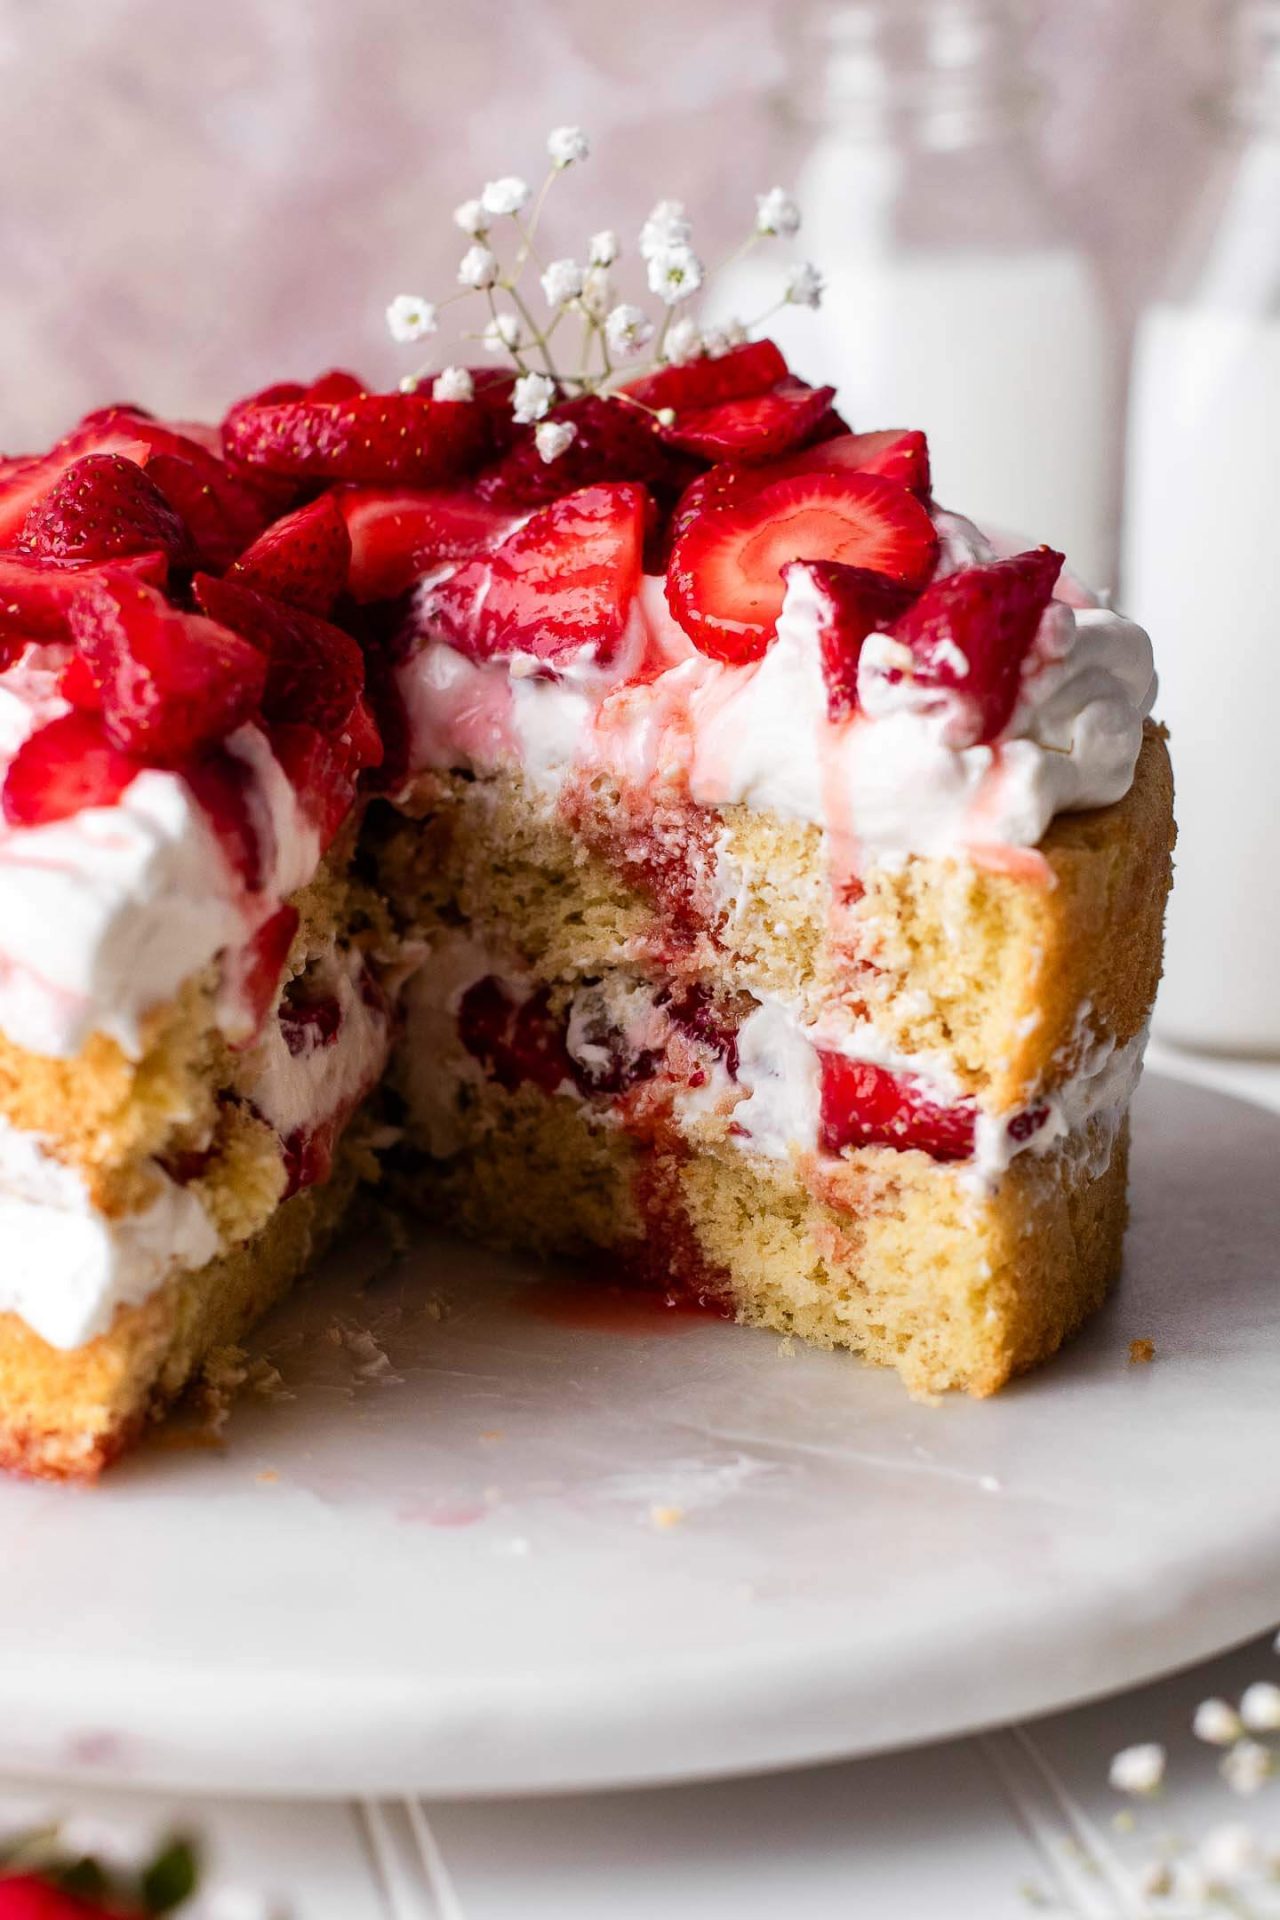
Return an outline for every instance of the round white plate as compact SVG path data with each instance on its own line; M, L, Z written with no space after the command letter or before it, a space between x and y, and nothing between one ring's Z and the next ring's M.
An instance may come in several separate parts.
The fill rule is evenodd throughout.
M1056 1363L988 1403L912 1404L893 1376L698 1316L605 1313L594 1328L579 1296L488 1255L426 1240L359 1290L372 1256L349 1253L264 1328L254 1350L275 1363L236 1403L221 1451L153 1444L90 1491L8 1483L0 1487L0 1768L215 1792L464 1794L595 1786L772 1768L938 1737L1131 1684L1263 1629L1280 1611L1280 1119L1220 1095L1153 1078L1140 1093L1128 1269L1116 1299ZM1154 1364L1127 1363L1133 1337L1155 1341Z

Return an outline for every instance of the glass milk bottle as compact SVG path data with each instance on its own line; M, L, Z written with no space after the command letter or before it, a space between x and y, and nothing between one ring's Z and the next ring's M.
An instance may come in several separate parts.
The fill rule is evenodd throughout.
M797 128L794 191L804 215L801 248L825 276L826 294L818 316L787 309L771 327L799 372L837 385L841 408L856 427L923 427L929 434L938 498L993 528L1058 545L1081 576L1104 586L1113 578L1117 438L1116 361L1111 330L1089 261L1067 234L1049 199L1032 142L1039 98L1025 61L1022 6L1015 0L846 0L794 9L793 73L785 105ZM757 248L716 290L718 311L750 317L772 304L780 274L770 252Z
M1152 631L1161 684L1158 710L1171 729L1179 828L1165 976L1157 1005L1156 1029L1175 1042L1214 1049L1280 1053L1280 0L1247 0L1229 13L1233 82L1213 111L1215 158L1163 294L1146 309L1137 331L1132 383L1123 579L1124 604Z

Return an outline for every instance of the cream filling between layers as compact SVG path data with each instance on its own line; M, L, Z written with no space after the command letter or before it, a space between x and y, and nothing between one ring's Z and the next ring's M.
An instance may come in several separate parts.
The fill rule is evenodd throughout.
M227 748L244 765L248 799L264 853L264 889L248 897L200 807L178 775L158 770L141 771L114 806L86 808L66 819L24 828L0 824L0 1029L15 1044L40 1055L67 1058L77 1054L94 1031L104 1033L137 1058L145 1015L168 1002L221 952L244 944L278 901L311 879L319 860L318 834L302 817L291 786L259 729L245 725L229 738ZM55 687L65 649L34 648L0 678L0 759L7 761L33 729L67 710Z
M696 1139L711 1114L733 1122L725 1137L735 1149L775 1160L814 1155L821 1151L821 1051L882 1068L910 1082L929 1102L950 1107L965 1097L943 1056L898 1053L869 1022L831 1032L806 1023L781 998L763 998L737 1029L737 1076L716 1061L703 1084L675 1094L674 1115ZM403 1083L413 1127L429 1154L445 1159L462 1144L452 1095L460 1085L483 1086L488 1078L484 1065L467 1051L458 1034L458 1012L467 989L490 974L500 979L517 1002L535 983L472 934L446 935L412 981L406 994ZM969 1159L939 1162L978 1192L991 1191L1019 1153L1046 1154L1101 1119L1118 1126L1140 1077L1147 1031L1120 1048L1108 1041L1085 1047L1075 1072L1017 1108L994 1113L975 1107L974 1152ZM669 1026L649 984L621 975L608 982L583 986L569 1003L566 1045L571 1059L589 1069L608 1060L595 1035L602 996L626 1053L635 1057L647 1049L661 1050ZM556 1094L592 1104L571 1079L563 1080ZM601 1124L617 1124L609 1107L596 1108Z
M111 1219L96 1210L80 1172L54 1159L40 1139L0 1121L0 1241L6 1252L0 1267L0 1311L13 1312L52 1347L73 1349L107 1331L118 1307L143 1302L175 1271L199 1268L219 1253L219 1236L197 1195L156 1169L157 1195L145 1210Z

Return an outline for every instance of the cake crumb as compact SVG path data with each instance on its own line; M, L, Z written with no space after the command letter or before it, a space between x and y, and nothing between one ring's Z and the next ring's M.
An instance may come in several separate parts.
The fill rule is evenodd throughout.
M1148 1364L1154 1360L1156 1351L1154 1343L1149 1338L1139 1338L1130 1341L1128 1349L1128 1360L1130 1365Z
M655 1504L650 1507L649 1512L650 1523L655 1529L668 1530L680 1524L684 1517L684 1509L679 1506Z

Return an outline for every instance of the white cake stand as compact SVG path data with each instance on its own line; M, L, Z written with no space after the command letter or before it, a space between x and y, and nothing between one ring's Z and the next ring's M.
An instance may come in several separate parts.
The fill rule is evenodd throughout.
M436 1796L596 1786L765 1769L916 1742L1058 1707L1192 1661L1269 1625L1280 1603L1280 1119L1220 1095L1153 1078L1139 1097L1129 1264L1118 1298L1057 1363L991 1402L915 1406L892 1377L716 1322L679 1316L592 1327L526 1271L442 1242L424 1243L355 1294L371 1252L349 1254L267 1326L258 1342L286 1383L241 1396L221 1451L150 1446L92 1492L10 1483L0 1486L0 1769L72 1779L279 1795L422 1792ZM1133 1337L1155 1341L1154 1364L1127 1363Z

